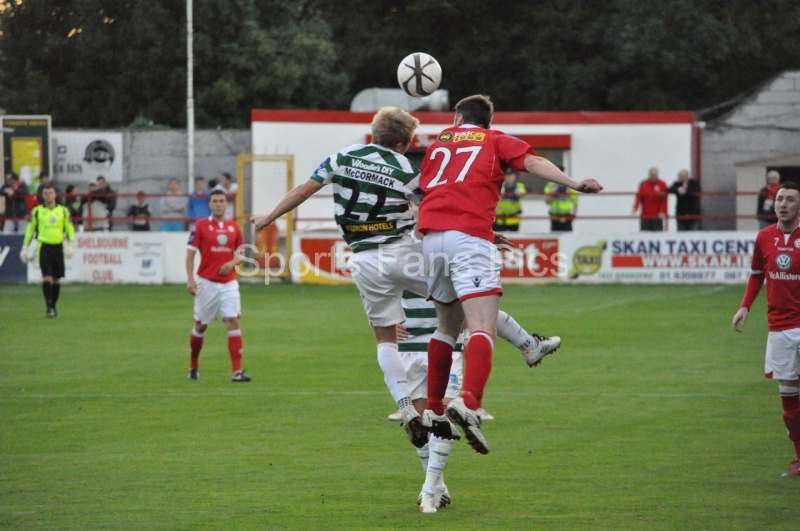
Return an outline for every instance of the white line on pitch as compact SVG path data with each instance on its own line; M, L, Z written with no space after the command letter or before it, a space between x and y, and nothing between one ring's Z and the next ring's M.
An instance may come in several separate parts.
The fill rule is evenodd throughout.
M705 291L673 296L660 296L636 297L600 304L595 306L571 309L573 313L582 313L614 307L637 302L646 302L668 298L671 299L688 298L692 298L704 296L724 290L725 286L719 286Z
M105 398L109 399L122 398L133 398L214 397L233 397L262 395L267 396L377 396L388 395L388 392L352 391L294 391L278 392L268 391L260 392L256 391L247 393L210 392L206 393L150 393L128 394L95 394L27 395L0 397L0 401L21 400L78 399ZM564 397L575 396L585 396L615 398L706 398L733 399L774 399L774 395L734 395L699 393L600 393L588 392L584 393L568 392L530 392L494 391L490 396L560 396Z

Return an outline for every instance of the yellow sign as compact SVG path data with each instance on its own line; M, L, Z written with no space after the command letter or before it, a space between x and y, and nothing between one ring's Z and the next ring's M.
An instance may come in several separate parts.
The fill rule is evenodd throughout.
M602 240L593 246L586 246L578 248L575 252L572 259L572 267L568 275L570 279L576 278L580 275L593 275L597 273L602 266L602 262L603 252L606 248L606 241Z
M38 178L42 171L43 167L42 138L38 137L13 137L11 140L11 151L12 171L23 178L29 174L31 179Z

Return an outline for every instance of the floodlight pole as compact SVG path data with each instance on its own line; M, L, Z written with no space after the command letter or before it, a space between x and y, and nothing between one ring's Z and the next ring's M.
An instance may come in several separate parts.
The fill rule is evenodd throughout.
M194 157L195 153L194 130L194 109L193 86L193 21L192 17L193 11L193 0L187 0L187 96L187 141L188 173L187 186L190 193L194 192Z

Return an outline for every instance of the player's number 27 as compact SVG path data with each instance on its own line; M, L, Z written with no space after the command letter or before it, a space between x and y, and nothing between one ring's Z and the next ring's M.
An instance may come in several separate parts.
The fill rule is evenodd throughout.
M440 167L434 179L430 181L427 187L428 189L448 183L447 179L441 180L445 170L451 160L452 156L450 149L443 147L438 147L431 152L430 160L433 161L437 158L437 155L441 153L442 159ZM454 182L460 182L464 180L471 166L477 157L483 146L472 146L468 147L462 147L455 150L455 155L469 153L469 157Z

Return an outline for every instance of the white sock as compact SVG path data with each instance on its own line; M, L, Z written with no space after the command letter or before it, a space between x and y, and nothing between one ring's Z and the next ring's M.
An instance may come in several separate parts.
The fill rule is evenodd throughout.
M452 448L453 440L431 436L429 444L430 448L430 453L426 475L425 486L431 489L443 482L443 471Z
M499 311L496 326L498 336L520 349L527 348L537 348L538 342L535 338L530 342L532 336L518 324L512 316L503 311Z
M384 374L384 380L394 400L399 405L401 409L407 404L411 403L405 367L399 354L397 343L380 343L377 347L377 354L378 362Z
M421 462L423 470L427 471L429 460L429 444L427 444L421 448L416 448L417 453Z

